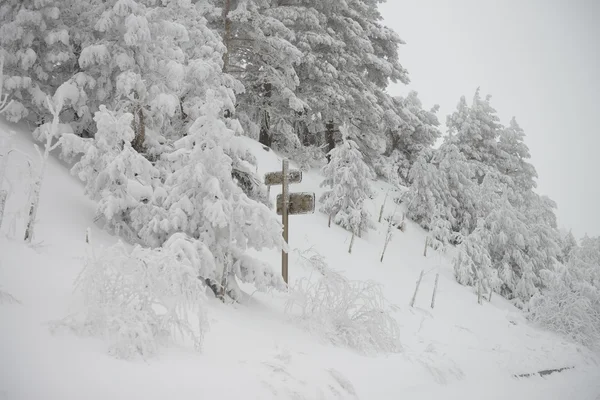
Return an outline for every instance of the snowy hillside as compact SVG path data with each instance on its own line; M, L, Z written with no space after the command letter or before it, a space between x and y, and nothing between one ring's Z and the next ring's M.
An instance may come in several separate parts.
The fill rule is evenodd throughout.
M96 399L361 399L600 399L600 359L585 348L529 325L518 310L498 295L479 306L472 288L457 284L449 258L430 249L424 258L425 232L409 220L405 232L395 231L383 260L379 263L387 227L384 220L363 238L357 238L351 255L347 253L351 234L337 226L327 227L327 217L320 213L290 217L290 286L312 273L300 261L301 252L314 251L324 256L329 266L352 280L381 282L400 327L401 353L367 356L345 347L333 345L317 332L304 329L285 309L288 294L255 292L251 283L241 287L252 296L240 304L225 304L209 295L208 319L210 326L200 353L187 342L161 350L154 359L122 361L107 354L107 343L101 339L78 336L66 329L51 329L80 306L72 285L81 270L88 246L85 242L86 229L90 228L92 246L96 252L118 240L94 225L95 204L83 194L83 185L69 173L67 165L51 157L43 184L34 244L27 246L23 241L27 195L31 181L26 154L35 166L39 162L26 127L1 123L0 136L15 131L10 144L14 149L8 162L9 196L0 235L0 292L10 294L19 302L0 301L0 399L45 400ZM251 139L243 139L257 159L259 176L280 169L281 158ZM321 193L321 175L310 171L291 190ZM376 217L389 186L373 182L377 196L366 205ZM275 273L279 273L280 252L266 251L254 255L270 263ZM567 367L572 369L542 377L514 378L515 375ZM425 271L414 307L409 306L420 271ZM435 308L430 306L436 272L440 275ZM403 211L388 199L384 216ZM277 193L275 186L270 194L272 203Z

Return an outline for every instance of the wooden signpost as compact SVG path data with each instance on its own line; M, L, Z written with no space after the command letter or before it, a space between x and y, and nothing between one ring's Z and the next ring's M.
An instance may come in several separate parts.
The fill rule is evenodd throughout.
M285 158L282 163L282 172L273 172L265 174L265 184L269 187L275 185L282 185L282 194L277 196L276 209L278 215L282 215L283 231L283 240L288 243L289 224L288 219L288 215L295 215L313 213L315 208L315 193L289 193L289 183L300 183L302 180L302 171L298 170L289 170L289 162ZM288 253L282 250L282 276L285 282L288 283Z

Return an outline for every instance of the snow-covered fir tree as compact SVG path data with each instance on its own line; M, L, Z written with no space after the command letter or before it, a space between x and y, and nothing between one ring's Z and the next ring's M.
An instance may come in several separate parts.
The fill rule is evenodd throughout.
M393 99L393 103L395 111L390 118L390 121L394 121L392 116L397 115L397 119L387 131L387 142L385 155L391 157L397 170L398 175L402 182L409 183L409 172L416 159L422 151L431 148L441 134L438 128L439 122L436 113L439 107L435 106L430 111L423 109L422 104L415 91L411 91L406 97L397 97Z
M8 0L0 4L0 52L4 52L4 90L13 101L8 109L4 112L4 116L11 121L17 121L24 117L35 124L44 123L45 119L52 119L45 105L46 96L54 94L57 88L71 76L73 64L76 58L65 19L68 11L74 2L70 1L49 0L33 1Z
M295 33L291 42L303 53L300 63L295 66L299 80L298 97L309 106L301 112L295 114L297 134L302 136L302 143L325 144L328 152L340 141L339 126L347 122L358 128L351 133L351 139L357 143L365 158L370 163L384 150L385 142L381 125L385 110L392 108L390 98L384 91L389 81L408 83L407 71L399 63L398 46L403 43L397 34L382 24L382 17L377 7L379 2L374 0L344 1L339 0L329 1L304 0L290 2L278 8L277 17Z
M491 96L488 95L485 99L481 98L479 89L476 90L471 106L468 106L464 97L460 99L457 109L454 113L447 117L446 123L449 135L454 137L456 145L469 161L473 162L476 167L476 175L479 182L481 182L486 173L485 168L495 164L498 157L498 138L503 128L499 121L496 111L490 104Z
M369 168L364 161L357 144L346 136L342 144L333 149L329 154L331 158L329 163L323 168L323 174L325 178L320 186L330 188L322 194L320 199L321 205L321 211L328 215L330 220L359 236L367 230L374 226L369 213L364 207L364 201L373 195L370 185L372 174ZM345 134L348 129L343 126L341 131Z
M480 220L475 230L469 235L463 238L459 247L459 251L453 262L454 270L457 281L462 284L474 286L480 304L483 297L487 297L488 293L496 289L498 285L497 271L492 268L492 261L485 244L487 243L487 233L484 227L484 222Z
M163 167L166 171L166 178L160 190L147 205L141 207L132 215L134 227L144 242L153 246L162 244L174 234L183 233L206 246L215 261L215 269L203 277L220 283L227 292L231 292L233 296L239 295L235 277L245 282L253 282L260 288L275 287L280 289L284 287L282 279L263 264L245 255L247 249L277 248L281 249L284 245L281 233L281 224L267 206L249 198L238 185L232 176L233 162L228 153L245 153L244 149L222 116L222 107L216 99L208 98L203 110L204 115L195 120L187 136L175 142L173 151L163 155Z
M118 114L108 110L105 106L101 106L94 118L97 125L95 137L92 142L87 143L87 149L81 158L74 166L72 172L86 183L86 192L91 198L98 200L97 219L101 218L108 228L122 235L130 241L137 241L137 235L131 228L131 213L138 206L151 200L154 195L153 183L159 184L160 173L149 161L132 148L131 143L135 135L132 126L133 115L129 113Z
M305 103L297 99L296 90L299 82L295 67L303 54L290 42L294 36L294 32L284 25L279 18L282 6L273 2L262 0L232 1L228 0L211 0L200 6L210 23L211 27L221 34L226 49L223 68L225 72L234 76L242 83L245 89L237 98L236 114L244 127L246 135L256 138L263 144L285 150L299 146L298 140L293 134L290 116L305 109Z

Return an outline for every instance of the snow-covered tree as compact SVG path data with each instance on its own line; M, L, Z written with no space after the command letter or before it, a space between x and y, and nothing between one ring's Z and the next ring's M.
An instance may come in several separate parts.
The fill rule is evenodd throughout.
M565 264L570 260L573 250L578 247L578 243L576 239L571 230L567 232L561 231L560 234L560 241L561 251L559 261Z
M268 207L249 198L237 184L232 176L233 160L227 153L242 153L246 151L221 116L222 108L217 100L207 101L203 111L204 116L199 117L191 127L187 136L175 142L173 151L163 155L163 166L166 170L166 178L161 188L145 206L138 208L132 216L134 228L145 243L155 246L165 242L173 234L181 232L202 243L208 248L215 260L215 269L203 278L215 280L227 291L237 292L236 276L244 282L254 282L259 288L274 287L280 289L284 287L282 279L269 268L244 254L248 248L282 248L284 244L281 234L281 225Z
M39 171L32 186L30 193L28 222L26 227L24 240L31 243L34 235L34 231L38 208L40 200L40 193L49 156L51 152L63 143L63 134L68 133L64 131L64 125L60 123L60 117L61 111L65 105L77 98L77 89L68 83L64 83L56 91L53 97L47 96L45 100L47 109L52 117L52 121L44 124L37 128L32 134L44 143L44 147L43 152L39 150L38 146L34 145L40 159Z
M96 4L91 17L95 19L88 21L94 29L82 39L81 50L78 60L81 72L77 73L74 78L89 95L89 114L93 114L103 103L109 108L131 113L134 117L133 124L135 132L133 147L138 151L160 152L160 144L170 137L182 137L187 118L195 119L194 110L201 106L204 92L209 89L219 90L227 82L230 87L236 86L233 81L222 74L221 66L224 49L219 37L210 30L200 12L190 1L165 1L158 5L154 2L139 0L113 0ZM233 94L225 90L220 90L221 98L228 102L228 108L233 109Z
M509 177L512 181L512 185L517 193L522 193L534 189L537 185L535 181L537 177L537 173L534 166L526 160L531 158L528 147L524 142L525 134L514 118L511 119L509 127L505 128L500 134L498 142L498 152L499 156L495 163L495 165L499 172Z
M480 220L476 229L469 235L463 238L459 247L459 251L453 262L455 276L458 282L465 285L470 285L474 286L478 297L478 301L481 305L482 299L488 292L495 291L499 283L496 271L492 268L492 264L487 247L487 233L484 227L484 222Z
M449 135L453 137L456 145L469 161L473 162L476 167L476 177L480 183L485 176L487 167L495 165L498 158L498 139L503 129L495 110L490 104L491 96L488 95L484 100L480 97L479 89L477 89L470 107L468 106L464 97L461 98L456 111L448 117L446 123Z
M449 203L447 198L449 193L446 178L442 171L434 164L433 160L435 153L433 150L425 150L420 153L413 165L410 172L410 178L412 184L408 193L408 203L407 212L408 217L418 223L426 229L430 229L430 222L434 214L436 208L445 206ZM451 218L451 212L446 212L446 217Z
M449 245L455 240L452 230L452 223L447 219L447 215L445 214L443 206L439 205L435 209L430 224L430 232L427 245L435 250L444 252Z
M382 17L377 7L379 2L375 0L335 1L297 0L279 6L276 17L295 33L291 41L302 53L302 60L295 67L299 80L297 95L309 107L293 116L297 122L297 134L303 137L302 143L325 144L328 152L332 150L339 138L338 127L347 122L358 128L350 138L358 144L367 162L384 151L385 144L381 123L386 109L391 109L390 98L384 92L389 81L408 83L407 73L399 63L398 46L403 43L397 34L382 24Z
M11 96L13 101L5 111L5 117L14 122L24 117L36 124L44 123L45 117L52 118L45 105L46 96L54 94L57 88L72 75L75 56L64 14L77 2L53 0L7 0L0 5L0 46L4 51L4 91Z
M256 138L264 145L288 150L299 145L298 139L294 137L290 116L304 109L305 104L297 98L295 91L298 84L298 79L294 65L299 62L302 54L291 42L295 34L278 19L281 7L278 3L265 0L232 1L228 0L211 0L200 6L210 23L211 27L221 34L226 50L223 67L223 71L234 76L243 84L245 90L237 98L236 114L244 126L246 135Z
M159 171L144 157L134 150L131 143L135 135L131 122L134 116L129 113L118 114L108 110L105 106L101 106L94 118L97 125L97 131L92 143L87 144L85 152L81 158L73 167L72 172L85 182L86 193L93 199L98 200L97 219L101 218L108 228L123 235L129 240L136 241L137 235L131 228L131 212L154 197L153 183L159 179Z
M8 108L8 107L12 105L12 100L8 102L9 96L4 89L4 77L3 73L4 69L4 60L5 58L3 50L0 47L0 115L4 113Z
M365 163L356 143L350 139L345 139L344 142L330 152L331 161L323 169L324 180L320 186L330 188L322 194L320 200L322 204L321 211L328 215L330 220L359 236L368 229L374 226L369 213L363 206L365 200L373 195L370 185L372 174L369 168Z
M408 195L407 216L417 222L426 229L430 229L434 218L437 212L438 225L444 220L451 224L453 232L468 235L472 230L477 217L476 210L476 197L472 180L474 173L473 167L450 139L437 150L425 150L418 156L409 173L409 179L412 183Z
M386 155L392 158L400 178L402 182L409 183L409 171L419 154L426 149L431 148L441 134L439 130L439 122L435 113L440 107L436 105L431 111L424 110L422 104L415 91L411 91L406 97L397 97L393 99L393 104L395 108L395 112L390 119L396 114L398 117L387 131L387 138Z

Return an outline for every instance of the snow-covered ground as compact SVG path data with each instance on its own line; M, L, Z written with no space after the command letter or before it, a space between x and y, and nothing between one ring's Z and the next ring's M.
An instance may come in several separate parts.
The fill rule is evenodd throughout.
M347 251L351 234L335 225L328 229L325 215L290 216L290 248L302 251L312 248L325 257L332 268L355 280L372 280L384 284L386 297L399 308L394 315L401 327L402 353L368 357L346 348L336 347L297 326L284 311L285 293L256 293L244 304L226 305L213 298L209 303L210 328L200 354L185 345L165 349L155 358L144 361L121 361L106 354L107 343L99 339L81 338L66 330L51 331L51 322L66 317L74 307L73 282L83 265L86 229L91 227L93 246L111 245L117 240L94 225L95 204L83 195L83 184L69 174L66 166L54 158L50 160L43 183L34 244L30 248L23 243L24 218L29 180L26 157L13 151L8 162L8 177L12 183L0 236L0 291L9 293L21 303L0 303L0 399L38 400L107 399L381 399L559 399L600 400L600 359L588 350L528 324L518 310L498 296L479 306L472 290L455 283L449 258L431 250L423 257L425 232L409 221L405 232L396 231L383 261L379 262L387 224L378 224L378 230L355 242L351 256ZM15 130L11 145L29 155L35 165L38 161L28 129L0 122L0 135ZM280 169L280 158L248 139L248 145L259 159L259 174ZM303 182L292 187L294 191L316 191L319 196L320 175L305 172ZM290 256L290 282L309 273L300 267L294 250ZM564 367L574 368L544 377L514 378L514 375ZM375 218L388 187L377 182L378 197L369 205ZM279 269L280 252L262 252L257 255ZM426 271L413 309L408 305L421 270ZM440 277L435 309L430 308L434 279L437 272ZM385 215L393 213L395 205L388 199ZM270 192L274 201L277 190Z

